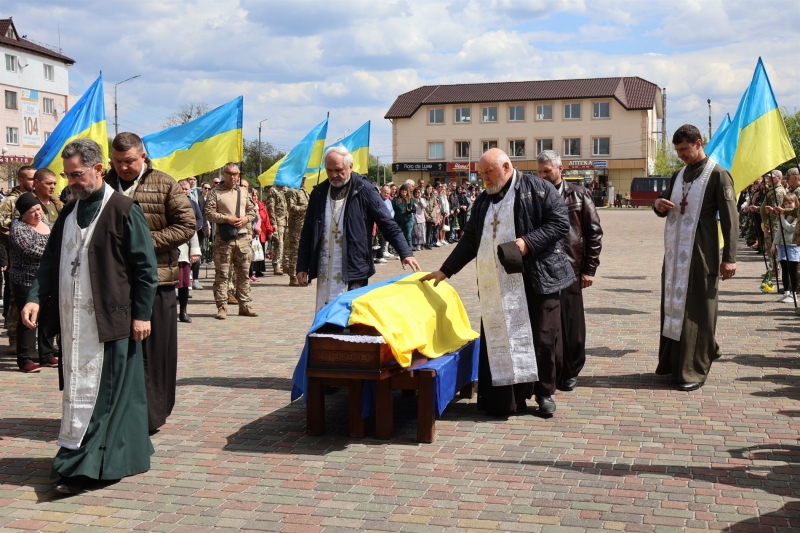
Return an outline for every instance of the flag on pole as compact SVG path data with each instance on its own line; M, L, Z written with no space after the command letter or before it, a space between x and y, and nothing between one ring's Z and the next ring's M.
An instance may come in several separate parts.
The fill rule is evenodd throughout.
M724 136L708 155L730 171L734 181L734 188L737 194L766 172L795 157L795 153L773 91L761 58L759 58L751 83L743 95L735 115Z
M368 172L369 156L370 128L370 121L368 121L350 135L340 140L325 148L325 152L329 147L341 145L348 149L354 159L353 167L353 171L366 176ZM327 173L323 167L319 176L319 183L327 179ZM306 183L306 188L310 190L309 185L309 179ZM316 185L316 181L310 185Z
M720 143L723 138L724 138L726 133L732 122L730 114L726 114L719 126L714 134L705 146L705 151L710 154Z
M63 117L35 156L32 165L36 168L49 168L57 175L56 195L67 185L67 180L60 175L63 170L63 162L60 156L62 150L70 142L78 138L85 138L93 140L99 144L103 155L103 163L105 168L108 160L108 140L104 102L103 78L101 74L75 104Z
M143 137L144 146L154 168L163 171L177 180L218 169L228 162L240 162L243 158L243 97L241 96L189 122L171 127L159 132Z
M262 186L281 185L293 188L300 188L303 176L315 179L322 165L322 158L324 145L327 133L328 119L328 117L314 128L287 154L258 177Z

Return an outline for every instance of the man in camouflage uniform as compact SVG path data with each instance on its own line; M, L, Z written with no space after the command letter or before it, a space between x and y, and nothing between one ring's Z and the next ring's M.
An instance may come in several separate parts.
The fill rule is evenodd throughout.
M768 255L772 255L770 250L772 245L772 227L777 225L777 215L772 214L767 212L766 207L781 207L787 190L782 185L782 173L778 170L774 170L766 175L766 196L760 207L760 212L765 231L765 249ZM773 183L768 183L771 178Z
M267 206L270 219L274 229L272 239L274 256L273 262L274 275L283 275L282 265L283 263L283 250L288 221L288 215L285 195L286 191L286 187L282 186L272 186L267 195Z
M256 218L255 205L245 189L239 187L240 171L236 163L227 163L223 170L224 181L210 192L206 201L205 217L208 221L218 226L213 245L213 258L215 266L214 296L218 311L215 318L222 320L227 318L228 289L229 272L232 267L236 275L236 290L239 306L239 315L252 317L259 316L249 305L250 295L249 268L252 256L250 227ZM220 238L221 224L232 225L237 231L237 238L227 241ZM240 207L237 212L237 198Z
M287 189L285 195L288 214L288 226L285 238L283 257L283 269L290 276L289 286L299 286L296 276L296 271L297 259L300 236L305 218L305 214L308 207L309 195L304 187L305 181L305 177L301 183L300 189Z
M34 192L34 179L35 169L31 166L23 166L17 172L18 185L11 190L0 205L0 245L8 249L9 244L8 240L11 223L19 217L15 207L18 197L25 192ZM6 278L4 300L5 326L8 331L9 343L9 354L16 354L16 337L19 312L16 306L7 270L4 274Z
M787 192L792 193L800 197L800 172L797 167L789 168L786 174L787 184Z

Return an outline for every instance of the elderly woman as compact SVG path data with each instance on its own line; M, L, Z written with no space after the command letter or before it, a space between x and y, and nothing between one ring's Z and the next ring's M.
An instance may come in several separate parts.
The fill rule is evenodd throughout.
M11 263L10 270L10 279L18 311L22 310L26 303L29 292L50 234L50 226L43 216L43 211L40 202L32 192L26 192L19 197L16 203L16 209L20 215L20 219L13 222L9 234L9 246ZM17 360L20 371L28 373L39 372L41 366L58 367L58 359L53 355L54 350L53 346L40 327L38 331L38 354L37 350L37 332L33 329L28 329L20 318L17 327ZM40 364L34 363L35 358L39 360Z

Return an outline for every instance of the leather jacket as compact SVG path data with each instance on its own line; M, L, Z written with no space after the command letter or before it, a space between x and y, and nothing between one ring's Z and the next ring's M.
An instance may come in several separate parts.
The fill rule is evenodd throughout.
M570 262L577 278L584 274L594 277L600 262L599 258L602 246L601 242L603 233L590 190L564 180L564 188L563 193L570 223L570 230L563 242Z

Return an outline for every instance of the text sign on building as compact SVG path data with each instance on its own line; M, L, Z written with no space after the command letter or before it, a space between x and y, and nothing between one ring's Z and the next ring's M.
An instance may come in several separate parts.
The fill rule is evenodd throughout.
M593 163L595 169L607 169L607 160L594 160Z
M32 164L33 158L22 156L0 156L0 163L22 163L27 165Z
M441 162L437 163L423 162L421 163L393 163L392 168L392 172L413 172L436 171L446 171L446 163Z
M568 169L594 169L593 161L589 160L573 160L568 162Z
M447 171L464 172L471 171L475 171L475 162L465 163L467 162L453 162L451 163L447 163Z
M21 92L22 128L22 145L25 147L37 148L41 146L41 137L39 131L39 98L38 91L22 89Z

